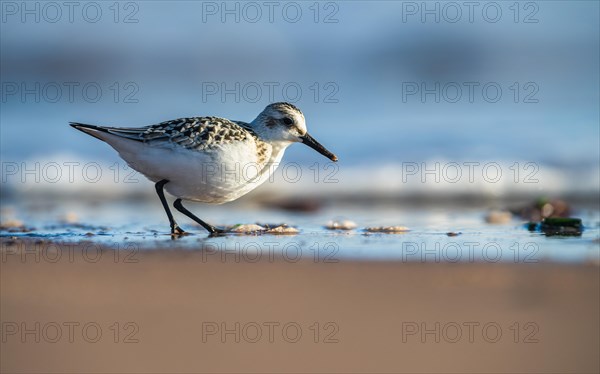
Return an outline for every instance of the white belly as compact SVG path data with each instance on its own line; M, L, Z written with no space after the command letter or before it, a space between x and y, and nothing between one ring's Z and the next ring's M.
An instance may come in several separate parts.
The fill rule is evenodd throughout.
M223 145L213 150L204 152L194 151L177 146L155 147L139 142L121 138L111 135L107 135L104 140L116 149L120 155L132 168L141 173L154 182L166 179L170 181L164 187L169 193L179 198L207 203L220 204L237 199L265 182L275 170L283 155L286 146L274 148L269 161L259 164L256 147L254 141L240 142Z
M165 177L170 181L164 188L173 195L184 199L208 203L219 204L232 201L242 196L264 183L275 170L283 154L282 150L276 162L270 162L259 164L254 149L250 149L254 152L249 154L248 149L240 149L240 147L224 147L224 149L208 158L202 155L189 158L185 163L184 170L179 169Z

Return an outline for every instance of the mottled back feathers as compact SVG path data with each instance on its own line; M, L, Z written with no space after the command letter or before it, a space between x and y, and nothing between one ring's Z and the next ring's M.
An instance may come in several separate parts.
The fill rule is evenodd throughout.
M254 141L258 154L258 163L263 164L267 161L271 154L271 145L260 139L252 129L249 124L241 121L231 121L227 119L216 117L190 117L171 120L144 127L134 128L100 127L101 130L118 136L158 146L162 143L179 146L189 149L200 151L207 151L218 148L223 145L238 142Z

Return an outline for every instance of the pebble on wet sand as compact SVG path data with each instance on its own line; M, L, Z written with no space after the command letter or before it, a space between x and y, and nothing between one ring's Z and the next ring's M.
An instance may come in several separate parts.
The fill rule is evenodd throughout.
M486 215L485 220L487 223L494 224L505 224L510 222L512 218L512 213L508 211L496 210L492 210Z
M1 224L0 225L0 229L5 230L13 228L20 228L24 227L24 223L22 221L15 219L9 219L5 220L2 220Z
M75 212L68 212L63 215L59 217L59 221L66 224L75 224L79 222L79 218Z
M569 217L571 209L569 204L565 201L560 199L550 199L542 197L526 206L514 209L513 212L523 218L529 221L538 222L545 218L552 217Z
M25 226L25 224L21 221L17 219L8 219L0 221L0 230L3 231L12 232L10 233L21 232L23 233L32 231L36 229L34 228Z

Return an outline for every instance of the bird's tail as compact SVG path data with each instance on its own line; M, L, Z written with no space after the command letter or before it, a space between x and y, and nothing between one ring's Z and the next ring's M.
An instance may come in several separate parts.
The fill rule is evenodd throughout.
M135 128L125 127L127 128L116 127L100 126L80 123L74 122L70 122L70 125L75 128L90 135L102 140L106 141L107 136L104 134L108 134L123 138L139 141L142 141L141 136L147 129L147 127L139 127Z
M105 141L97 134L100 132L104 132L108 133L109 132L107 128L100 126L93 125L89 124L85 124L76 122L72 122L68 123L74 128L83 132L96 138Z

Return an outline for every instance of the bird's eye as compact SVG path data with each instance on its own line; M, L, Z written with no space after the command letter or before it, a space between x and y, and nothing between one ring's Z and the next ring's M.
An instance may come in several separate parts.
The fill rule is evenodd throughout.
M283 121L286 125L290 125L293 124L292 118L291 120L289 117L285 117L284 119L283 117Z

